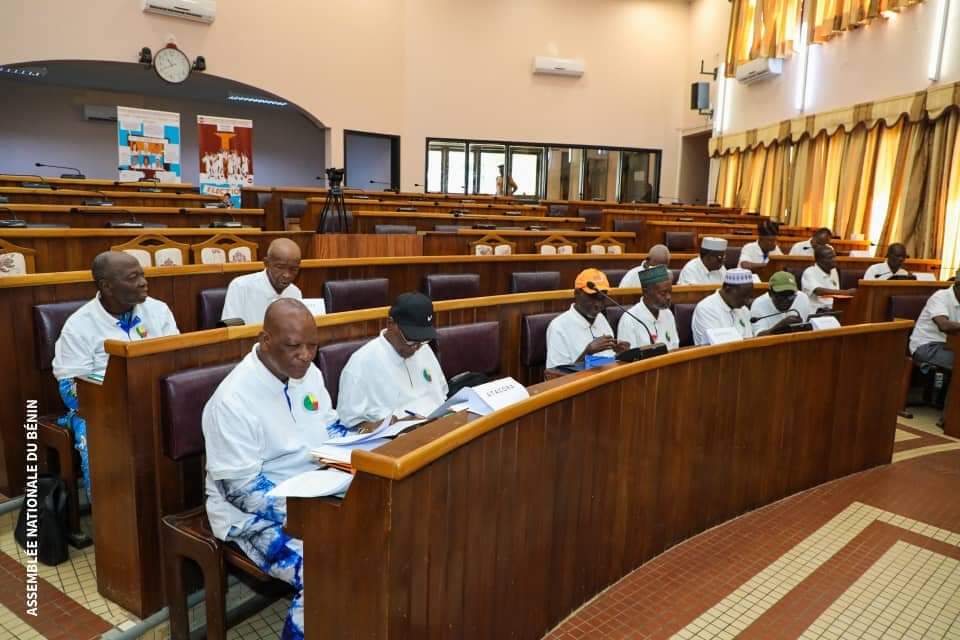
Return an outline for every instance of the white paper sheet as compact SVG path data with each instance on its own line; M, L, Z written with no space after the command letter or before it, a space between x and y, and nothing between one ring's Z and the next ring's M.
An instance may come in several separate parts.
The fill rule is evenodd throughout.
M325 304L325 300L322 298L303 298L302 300L303 304L307 307L311 314L315 316L320 315L326 315Z
M267 494L273 497L316 497L336 495L344 493L349 487L353 478L352 474L334 469L323 469L309 471L290 478L278 485Z
M325 444L310 451L311 456L348 464L351 462L351 455L352 451L357 450L370 451L391 441L385 438L377 438L372 440L367 440L349 445L338 446Z

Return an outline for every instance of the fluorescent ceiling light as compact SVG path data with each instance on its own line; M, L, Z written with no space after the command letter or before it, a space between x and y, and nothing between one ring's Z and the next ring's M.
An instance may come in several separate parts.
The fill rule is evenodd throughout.
M47 69L44 67L14 67L0 66L0 73L22 77L44 77L47 73Z
M226 99L229 101L242 102L281 107L287 106L289 103L285 101L255 96L231 95Z
M931 43L931 52L928 70L928 78L935 82L939 80L941 71L943 54L946 42L947 17L949 12L950 0L939 0L938 8L934 30L934 37Z

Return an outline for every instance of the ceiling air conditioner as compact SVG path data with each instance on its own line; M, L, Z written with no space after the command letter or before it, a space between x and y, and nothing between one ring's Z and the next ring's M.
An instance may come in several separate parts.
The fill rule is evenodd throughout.
M736 79L743 84L751 84L759 82L782 74L783 60L779 58L758 58L747 62L738 66L736 72Z
M542 74L559 75L571 77L581 77L584 73L584 61L581 59L566 59L543 56L536 56L534 59L534 67L533 72L536 74Z
M151 13L201 22L208 24L214 22L216 15L216 0L143 0L143 12Z
M85 120L108 122L117 122L117 111L116 106L90 105L83 105L83 116Z

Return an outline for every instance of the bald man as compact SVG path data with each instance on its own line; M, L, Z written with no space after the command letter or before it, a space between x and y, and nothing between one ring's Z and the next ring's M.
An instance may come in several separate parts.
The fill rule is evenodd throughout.
M658 244L651 247L646 260L626 273L619 284L619 288L640 288L642 284L639 272L661 265L669 270L669 264L671 256L668 248L662 244Z
M268 305L257 344L221 383L204 408L202 418L206 457L206 510L213 533L218 539L235 543L263 571L292 585L296 591L284 628L282 638L303 638L303 542L284 533L286 499L267 495L274 487L293 476L318 468L308 452L333 436L347 433L340 427L321 373L313 363L319 342L314 318L301 300L281 299Z
M59 422L72 429L76 447L80 453L85 486L89 489L89 472L84 421L78 414L75 378L83 376L102 381L106 371L109 357L104 348L104 340L137 341L153 337L176 335L179 331L174 317L166 304L148 296L148 284L142 267L134 257L123 252L107 251L96 256L90 269L98 292L96 296L81 307L68 318L55 345L55 354L52 364L53 374L58 381L61 396L69 412Z
M299 272L301 257L299 246L288 238L278 238L269 245L267 253L263 260L265 269L259 272L235 278L229 284L220 320L240 319L246 324L262 324L266 309L271 303L281 298L303 299L299 288L293 283Z

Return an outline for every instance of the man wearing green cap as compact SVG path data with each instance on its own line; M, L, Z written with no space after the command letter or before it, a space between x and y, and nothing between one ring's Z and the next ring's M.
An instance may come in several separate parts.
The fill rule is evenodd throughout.
M769 291L754 300L751 306L751 321L754 325L755 335L765 335L783 326L799 323L806 322L812 310L808 297L805 293L799 292L795 278L790 272L780 271L773 274L769 280Z
M642 299L629 310L633 317L627 314L622 315L618 323L617 336L621 341L629 343L631 348L660 343L665 344L669 350L676 350L679 346L679 339L675 319L670 309L672 286L670 274L666 266L659 265L638 273L643 293Z

